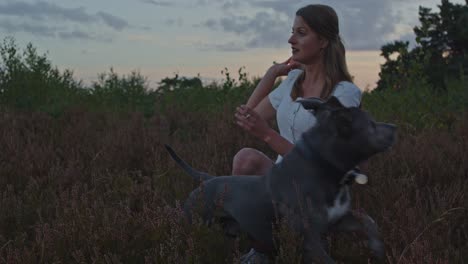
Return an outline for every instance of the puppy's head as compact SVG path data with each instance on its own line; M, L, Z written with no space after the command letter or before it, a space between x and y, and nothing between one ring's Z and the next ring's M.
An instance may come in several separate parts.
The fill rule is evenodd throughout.
M312 98L304 99L299 101L305 109L312 111L317 120L317 124L314 129L318 130L320 134L320 140L324 141L325 147L350 155L359 155L362 159L366 159L376 153L384 151L393 145L395 138L395 126L390 124L375 122L369 114L356 107L352 107L348 108L344 107L336 97L331 97L328 101L324 101L318 98Z

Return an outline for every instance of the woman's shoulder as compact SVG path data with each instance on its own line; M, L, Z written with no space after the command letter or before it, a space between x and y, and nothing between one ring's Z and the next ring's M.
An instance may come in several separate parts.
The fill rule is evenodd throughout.
M290 91L292 88L294 84L303 71L300 69L294 69L290 71L286 77L281 83L279 87L276 89L282 90L285 92Z
M280 84L277 88L276 88L268 95L270 102L275 109L278 109L279 106L286 96L286 95L291 94L290 93L295 82L299 76L302 72L302 70L298 69L294 69L289 72L286 78Z
M337 97L344 106L349 107L355 106L356 107L360 105L361 98L362 94L361 90L353 83L348 81L342 81L338 83L337 83L332 94L333 96Z
M290 80L294 81L300 76L303 71L302 69L292 69L288 74L286 79L292 79Z
M358 86L357 86L353 83L349 81L342 81L338 83L337 83L335 87L335 90L346 90L350 91L357 92L361 93L361 91Z

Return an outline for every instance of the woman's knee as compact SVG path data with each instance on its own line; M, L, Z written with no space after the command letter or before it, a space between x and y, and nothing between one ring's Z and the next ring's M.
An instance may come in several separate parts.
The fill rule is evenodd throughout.
M234 157L233 162L233 166L232 175L250 175L261 174L265 168L262 167L268 166L269 158L265 156L262 152L252 148L242 148Z

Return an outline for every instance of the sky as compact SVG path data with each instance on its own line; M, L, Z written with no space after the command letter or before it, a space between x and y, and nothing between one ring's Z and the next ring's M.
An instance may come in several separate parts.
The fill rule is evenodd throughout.
M117 73L126 75L136 70L147 77L150 88L156 88L161 78L179 76L193 77L200 75L204 81L219 80L223 78L221 71L226 67L235 77L239 67L244 67L249 77L262 76L274 61L279 62L286 60L292 53L288 41L296 9L311 3L320 3L332 6L340 18L340 33L345 43L348 65L357 85L362 89L373 88L378 79L379 65L384 62L379 50L382 45L397 40L407 40L414 42L412 28L418 24L418 6L425 6L437 11L440 0L326 0L311 1L291 0L102 0L0 0L0 38L11 36L22 49L31 42L40 54L47 53L48 58L60 69L72 69L75 77L88 84L97 79L99 73L109 72L111 66ZM464 3L464 0L451 0L452 3Z

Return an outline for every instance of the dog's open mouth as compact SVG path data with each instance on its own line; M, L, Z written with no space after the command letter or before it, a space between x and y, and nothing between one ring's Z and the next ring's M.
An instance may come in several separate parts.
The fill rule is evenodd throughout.
M377 147L383 151L386 151L390 149L394 144L396 140L396 126L392 124L381 123L379 124L378 125L378 133L379 135L377 143L379 146Z

